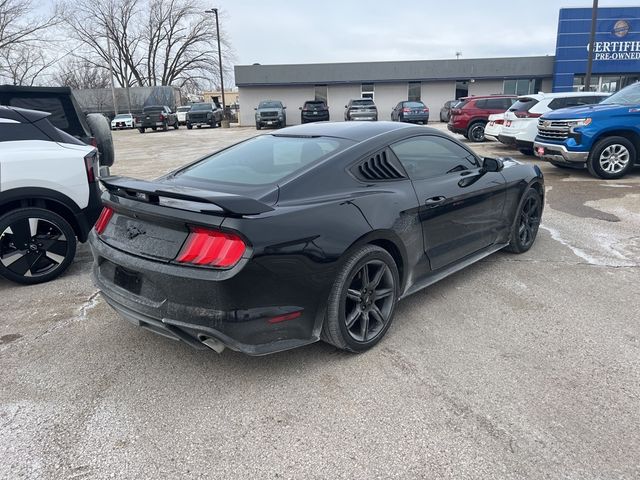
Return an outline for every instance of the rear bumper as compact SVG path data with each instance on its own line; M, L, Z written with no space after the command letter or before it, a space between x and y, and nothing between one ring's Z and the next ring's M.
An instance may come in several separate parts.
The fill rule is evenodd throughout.
M227 271L213 270L175 265L144 259L113 248L102 241L92 232L89 239L94 258L93 279L105 299L119 314L132 323L200 348L207 339L215 339L231 349L251 355L264 355L308 344L318 340L329 286L325 285L316 290L307 287L300 279L277 274L271 269L252 259L244 265ZM137 280L130 284L116 280L116 268ZM274 321L275 317L301 310L301 316L286 321Z
M466 129L457 127L454 125L450 123L447 124L447 129L453 133L460 134L466 134Z
M533 149L533 142L526 141L517 139L517 138L509 135L499 134L497 139L502 143L509 146L514 147L518 149Z
M564 145L534 141L533 146L534 152L536 156L544 160L570 164L583 163L587 163L589 152L573 151L568 150Z
M301 123L307 123L323 121L329 121L329 114L327 113L328 114L308 115L303 115L301 118Z
M362 113L352 112L347 115L347 120L352 121L375 121L379 118L376 112L370 112Z
M429 118L429 114L423 115L408 115L404 114L402 118L402 121L406 123L428 123Z

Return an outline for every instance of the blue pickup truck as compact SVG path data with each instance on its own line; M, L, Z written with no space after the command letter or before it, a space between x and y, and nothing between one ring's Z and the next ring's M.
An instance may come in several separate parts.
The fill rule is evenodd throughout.
M546 113L538 120L538 134L535 139L534 150L536 156L549 161L556 166L582 168L586 165L592 175L606 179L621 178L640 163L640 81L610 96L598 104L581 107L564 108Z

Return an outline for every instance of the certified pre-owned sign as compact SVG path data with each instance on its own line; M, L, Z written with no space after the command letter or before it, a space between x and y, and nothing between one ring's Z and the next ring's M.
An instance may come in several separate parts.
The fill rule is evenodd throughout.
M594 42L594 60L640 60L640 41L631 41L615 40L613 41L600 41ZM614 38L625 38L631 29L630 21L624 20L618 20L614 25L611 33Z

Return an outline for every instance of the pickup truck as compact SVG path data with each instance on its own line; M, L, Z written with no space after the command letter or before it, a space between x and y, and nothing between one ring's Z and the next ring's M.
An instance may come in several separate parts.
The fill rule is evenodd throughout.
M559 167L587 168L592 175L604 179L616 179L624 176L640 163L640 81L626 87L597 104L586 106L566 108L546 113L538 120L538 133L534 142L534 153L540 158L546 160Z
M174 129L179 129L179 124L178 119L176 114L171 112L171 109L167 106L161 106L156 105L144 107L142 113L135 117L135 126L139 131L140 133L144 133L147 128L149 128L155 131L159 128L167 132L169 126L173 126Z
M190 110L186 113L186 124L188 129L192 129L196 125L198 129L203 125L208 125L213 128L220 126L223 115L222 109L218 107L215 103L206 102L202 103L196 103L192 105Z

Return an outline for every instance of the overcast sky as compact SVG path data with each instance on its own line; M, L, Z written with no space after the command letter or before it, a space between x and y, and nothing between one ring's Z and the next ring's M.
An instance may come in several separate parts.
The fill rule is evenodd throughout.
M556 0L437 0L398 0L394 2L374 0L218 0L216 6L225 11L221 26L230 38L236 54L236 64L275 64L405 60L455 58L456 51L461 51L463 58L518 56L554 54L559 8L564 7L591 7L592 1ZM638 1L600 0L599 6L638 6Z

